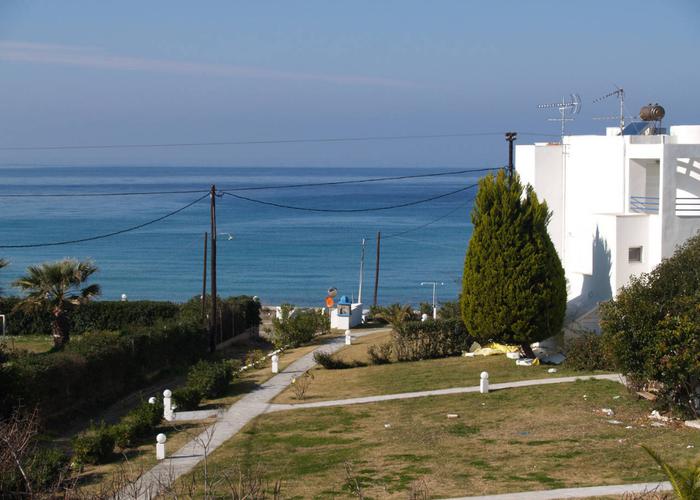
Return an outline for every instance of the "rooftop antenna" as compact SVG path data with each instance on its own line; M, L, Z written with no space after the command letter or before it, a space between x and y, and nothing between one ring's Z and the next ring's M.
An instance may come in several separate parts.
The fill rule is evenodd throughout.
M561 131L562 141L565 134L565 123L575 119L571 117L566 117L572 115L580 113L581 105L581 99L579 95L574 93L570 95L570 99L568 102L563 96L561 102L554 103L541 104L536 107L539 109L551 109L553 108L558 110L560 114L560 118L548 118L548 121L559 121L561 124Z
M616 90L610 92L592 101L594 103L600 102L613 96L617 97L619 102L620 110L619 115L620 131L620 135L622 135L624 130L625 125L624 108L624 89L619 87L615 84ZM594 119L615 119L618 117L599 117Z

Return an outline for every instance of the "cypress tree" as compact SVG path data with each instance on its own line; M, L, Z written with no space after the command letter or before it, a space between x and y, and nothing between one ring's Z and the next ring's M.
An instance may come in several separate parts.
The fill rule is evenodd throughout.
M559 333L563 324L566 305L566 283L562 265L546 229L551 216L545 201L540 202L531 185L524 190L517 173L511 178L503 170L496 175L490 175L481 179L472 214L473 233L466 253L461 301L461 311L466 326L471 335L481 342L493 341L520 345L526 354L532 356L531 343L540 341Z

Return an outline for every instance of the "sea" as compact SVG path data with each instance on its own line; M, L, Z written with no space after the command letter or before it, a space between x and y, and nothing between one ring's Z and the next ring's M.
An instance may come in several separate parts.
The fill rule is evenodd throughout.
M431 302L432 285L422 283L437 281L437 301L456 300L460 289L464 257L472 229L470 219L474 188L420 204L384 210L341 213L294 210L287 206L337 210L375 208L406 204L448 193L476 182L481 173L452 175L336 185L235 191L239 195L275 205L257 203L224 195L216 197L217 233L217 281L219 294L224 296L244 294L258 296L265 305L288 303L304 306L322 306L329 287L356 301L359 295L362 242L365 238L362 301L371 305L375 286L377 232L381 232L378 304ZM32 245L90 238L140 225L175 211L203 196L213 183L218 191L283 185L363 180L370 178L426 174L454 169L380 168L118 167L0 167L0 245ZM179 213L136 230L92 241L62 245L19 248L0 248L0 256L11 263L0 271L0 285L4 295L18 295L11 283L31 265L65 258L92 259L99 269L92 281L102 286L102 300L119 300L123 293L130 300L146 299L182 302L202 293L204 233L210 229L210 205L207 197ZM197 190L202 192L105 197L104 193ZM48 197L39 194L63 194L72 196Z

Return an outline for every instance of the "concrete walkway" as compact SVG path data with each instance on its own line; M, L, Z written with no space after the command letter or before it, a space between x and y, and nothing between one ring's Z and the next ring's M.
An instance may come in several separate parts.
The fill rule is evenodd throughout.
M601 496L621 496L627 493L641 493L657 491L667 491L672 489L670 483L666 482L660 483L643 483L575 488L568 488L549 490L524 492L494 495L462 497L450 499L451 500L550 500L574 498L583 498Z
M345 346L344 336L328 340L318 348L302 357L232 405L223 413L218 420L181 448L173 453L168 453L168 457L146 473L133 484L126 487L114 497L118 499L148 500L156 497L159 492L165 491L179 477L189 472L208 455L241 430L246 424L259 415L265 413L269 406L269 402L291 384L292 379L315 365L313 357L314 352L321 350L329 352L336 352ZM353 337L361 337L383 331L387 328L353 332Z
M293 404L273 404L267 405L266 412L271 412L302 409L351 405L415 398L430 396L438 396L479 392L480 386L462 387L403 393L335 400ZM577 380L607 380L624 383L624 377L619 374L608 374L604 375L576 376L527 380L490 384L490 391L505 389L573 382Z

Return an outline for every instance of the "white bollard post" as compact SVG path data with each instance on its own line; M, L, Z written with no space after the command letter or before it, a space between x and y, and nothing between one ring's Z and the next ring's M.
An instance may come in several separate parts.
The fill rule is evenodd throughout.
M352 340L351 329L350 331L349 329L345 331L345 345L350 345L352 344Z
M271 357L271 365L272 373L276 374L279 373L279 356L276 354Z
M173 419L172 396L172 392L167 388L163 393L164 418L164 419L168 421L172 421Z
M428 314L424 313L421 317L421 321L423 322L427 321L428 317Z
M488 372L484 371L480 373L480 393L485 394L489 392L489 376Z
M156 447L156 456L157 460L161 460L165 459L165 444L167 439L165 434L159 433L156 438L157 442Z
M152 396L148 399L148 403L152 405L156 404L157 400L156 398Z

